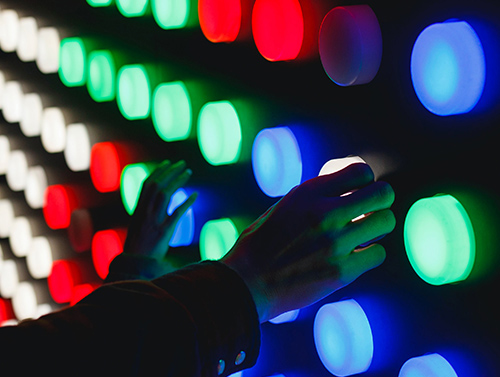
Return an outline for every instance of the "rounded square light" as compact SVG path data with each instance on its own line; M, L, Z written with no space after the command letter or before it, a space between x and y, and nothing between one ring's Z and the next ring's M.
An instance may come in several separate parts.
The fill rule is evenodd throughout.
M432 197L420 199L412 205L407 214L404 225L404 242L407 255L411 265L420 278L432 285L440 285L452 283L464 280L468 277L473 267L475 258L475 237L473 228L467 212L459 201L450 195L438 195Z
M242 0L200 0L198 3L198 12L201 30L206 38L210 41L215 43L226 42L231 42L235 41L240 31L242 14Z
M302 158L298 143L292 131L287 127L276 127L262 130L255 138L252 150L252 164L255 178L259 186L264 193L271 197L275 197L282 196L289 192L293 187L301 183L302 175Z
M116 95L116 80L117 72L113 55L109 50L97 50L91 52L88 57L88 68L87 87L89 94L94 101L101 102L111 101L115 99Z
M87 75L87 52L83 40L78 37L69 37L71 38L66 38L61 41L60 51L59 76L64 85L71 87L81 86L86 83Z
M119 11L122 15L129 18L132 17L140 17L145 15L148 9L149 4L149 0L116 0L116 4Z
M119 70L117 78L117 99L119 110L124 117L129 120L145 119L150 115L151 107L151 88L150 81L147 70L143 65L138 64L136 65L128 65L124 66Z
M199 146L202 154L206 161L215 166L220 165L232 164L238 161L241 151L242 135L240 121L237 112L231 102L227 101L221 101L217 102L211 102L204 105L199 114L197 133Z
M182 216L177 224L171 239L169 245L173 247L183 246L187 246L191 244L193 240L194 236L194 213L193 208L189 208ZM178 189L172 196L167 209L167 213L170 217L174 211L188 199L188 195L184 189Z
M188 21L191 10L191 0L178 0L174 1L168 0L151 0L151 6L154 19L161 28L166 30L173 29L177 29L185 27Z
M486 69L485 56L481 42L475 31L468 23L463 21L450 20L445 22L430 25L420 33L413 47L411 58L411 76L415 92L423 106L436 115L445 116L466 113L473 109L481 97L485 85Z
M188 138L191 132L192 124L192 112L191 99L187 89L183 82L177 81L178 82L165 83L158 86L153 93L153 99L152 118L155 130L162 140L169 142L174 141L184 140Z
M434 353L410 359L406 362L401 369L398 377L458 377L457 373L446 359L438 354Z
M233 222L228 218L224 218L222 219L212 220L205 223L202 228L200 234L200 241L199 243L201 260L218 260L227 254L238 238L239 234Z
M356 301L351 299L324 305L318 310L314 322L314 339L317 352L323 364L329 372L337 376L348 376L365 372L370 366L372 361L374 349L372 331L367 317L363 309Z
M120 190L122 202L127 213L131 215L135 212L144 181L146 180L153 170L154 166L152 164L144 163L134 163L126 166L121 173Z

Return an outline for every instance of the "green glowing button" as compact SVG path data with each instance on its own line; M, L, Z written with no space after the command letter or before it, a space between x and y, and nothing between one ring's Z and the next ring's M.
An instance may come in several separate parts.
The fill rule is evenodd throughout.
M114 100L116 95L116 69L113 56L109 50L100 50L98 51L94 51L89 54L88 61L88 70L87 87L91 98L97 102L102 102Z
M118 84L117 97L118 106L120 111L125 118L129 120L144 119L150 115L151 105L151 87L150 82L146 68L142 65L126 65L121 68L118 73L117 80Z
M60 58L59 73L60 78L64 85L70 87L81 86L85 84L87 76L86 68L87 52L84 43L81 38L75 37L67 38L61 40L59 60Z
M227 218L208 221L202 228L200 234L200 239L199 243L201 260L219 260L230 250L238 238L238 232L233 222Z
M158 25L165 30L181 28L185 27L188 21L190 12L191 11L190 0L178 0L174 1L170 0L151 0L151 4L153 15Z
M475 257L475 237L471 222L463 206L453 197L449 195L437 195L432 197L419 200L411 206L406 217L404 227L404 239L406 251L410 262L416 273L426 282L433 285L441 285L465 280L471 272Z
M128 164L122 171L120 187L121 198L125 209L129 215L133 214L138 203L138 201L142 188L144 182L154 169L153 164L144 163Z
M234 163L238 160L241 150L242 135L240 123L237 112L232 104L228 101L221 101L219 102L211 102L204 105L200 112L198 123L198 130L197 130L199 146L203 156L211 165L221 165Z
M112 4L112 0L87 0L87 2L90 6L95 7L103 7L108 6Z
M118 9L123 16L128 17L140 17L145 15L149 4L149 0L116 0L116 4Z
M191 131L192 123L192 110L190 97L186 87L181 81L158 85L153 95L153 100L152 117L154 126L156 131L161 138L166 141L171 141L184 140L188 138Z

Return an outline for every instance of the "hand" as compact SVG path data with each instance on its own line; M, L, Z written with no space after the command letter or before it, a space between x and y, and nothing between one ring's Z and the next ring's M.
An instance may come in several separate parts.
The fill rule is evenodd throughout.
M110 271L116 274L125 274L130 271L116 271L116 269L125 269L130 264L134 264L137 270L141 270L141 274L148 278L158 277L175 269L165 259L169 247L169 243L174 233L177 224L183 215L196 200L197 194L193 194L169 216L167 210L172 195L180 188L186 184L192 174L190 170L186 168L186 163L182 161L172 164L168 161L163 161L144 182L135 212L132 217L124 247L123 253L119 257L123 260L111 264Z
M266 321L284 312L308 306L353 281L363 273L381 264L385 258L385 250L381 245L374 243L362 248L358 247L394 230L395 219L390 207L394 200L394 192L389 184L382 182L375 182L373 173L367 164L354 164L337 173L314 178L293 189L244 231L229 253L221 261L235 270L246 282L254 299L261 322ZM354 222L352 220L363 214L368 216ZM351 195L342 195L351 191Z

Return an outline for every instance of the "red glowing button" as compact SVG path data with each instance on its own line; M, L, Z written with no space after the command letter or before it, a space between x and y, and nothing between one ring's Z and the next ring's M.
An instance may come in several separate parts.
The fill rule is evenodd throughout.
M72 297L70 301L70 305L73 306L91 293L100 286L98 285L100 284L87 283L83 283L85 284L80 284L74 287L73 289L73 293Z
M125 166L132 163L138 162L137 157L138 154L131 145L117 142L102 142L94 145L91 151L90 172L92 181L96 189L100 192L110 192L118 190L120 186L120 180L122 171Z
M79 207L79 202L76 193L71 187L62 185L54 185L47 187L45 193L45 204L43 208L43 212L45 220L48 226L53 229L61 229L66 228L70 225L71 214L73 210Z
M95 270L101 279L105 279L109 272L109 266L115 257L123 252L123 248L127 234L126 229L110 229L97 232L94 236L92 243L92 258Z
M4 322L15 318L11 301L9 300L1 299L0 297L0 325Z
M69 303L72 299L74 287L85 282L85 277L86 273L83 266L76 261L68 260L58 260L53 263L51 272L47 279L49 291L53 299L57 303Z
M226 42L231 42L235 41L244 28L242 24L249 16L251 12L251 0L199 0L198 5L198 11L201 30L208 40L215 43Z
M256 0L254 5L252 17L252 29L255 42L258 49L262 56L270 61L277 61L292 60L298 57L301 50L304 38L304 19L302 9L299 0Z

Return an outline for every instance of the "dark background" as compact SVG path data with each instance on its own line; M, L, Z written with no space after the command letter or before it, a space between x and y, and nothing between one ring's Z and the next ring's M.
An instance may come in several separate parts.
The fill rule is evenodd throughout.
M312 330L315 313L323 304L345 298L355 298L364 307L371 322L375 340L375 355L372 369L364 375L371 377L396 376L406 359L430 352L439 352L450 360L460 376L496 376L496 359L500 356L499 331L498 226L499 190L498 167L498 126L500 113L496 106L500 84L498 74L500 23L500 4L486 0L466 1L366 1L378 16L383 36L383 57L379 73L369 85L340 88L326 77L318 57L309 61L269 63L259 54L252 40L229 44L213 44L206 39L198 28L164 31L156 24L152 16L128 20L114 7L93 9L83 0L3 0L1 4L9 5L25 14L41 17L47 25L66 28L69 35L97 37L108 48L122 48L137 63L149 61L164 65L179 79L207 79L213 89L213 97L206 100L237 99L250 102L259 119L246 118L252 133L264 128L285 125L309 137L300 142L306 168L304 179L317 175L322 164L329 159L354 154L361 155L371 164L379 178L393 184L397 197L394 208L398 223L396 230L382 241L389 255L383 266L364 275L350 286L303 310L295 322L281 325L263 324L263 344L259 364L244 376L264 377L281 372L288 377L329 376L316 354ZM83 120L99 124L121 139L136 140L148 147L151 158L185 159L194 172L191 188L200 191L198 227L207 219L225 216L245 219L242 227L276 201L262 194L255 181L250 160L235 165L214 167L205 162L195 139L167 144L155 134L151 120L128 122L121 116L115 102L98 104L91 100L86 88L65 88L57 75L42 75L34 63L21 63L15 54L0 53L0 68L27 82L36 90L50 92L55 98L81 111ZM487 81L483 97L472 112L458 116L442 117L431 114L420 103L413 90L409 64L412 47L419 33L427 26L451 18L469 21L482 40L487 60ZM456 196L469 212L477 239L477 262L470 279L461 283L438 287L428 285L415 274L407 260L402 239L404 219L409 208L417 199L437 193L448 193ZM66 171L67 180L88 179L88 173L72 173L66 168L62 154L47 156L38 139L26 142L44 158ZM196 244L173 252L196 258ZM360 4L354 1L331 1L331 6ZM249 155L253 138L247 138L243 155ZM10 133L20 133L16 126L6 125ZM109 194L109 202L119 201L118 194ZM118 219L127 223L128 217Z

